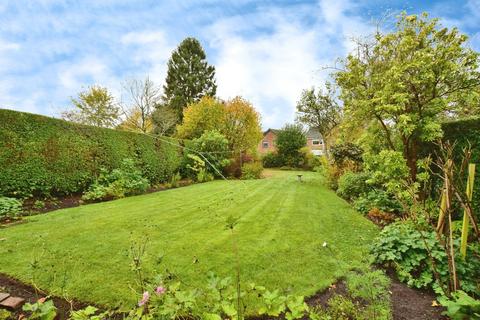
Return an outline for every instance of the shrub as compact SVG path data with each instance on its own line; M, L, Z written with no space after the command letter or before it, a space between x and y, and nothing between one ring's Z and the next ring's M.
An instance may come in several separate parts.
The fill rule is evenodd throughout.
M214 176L206 170L203 168L197 172L196 181L200 183L212 181L214 180Z
M176 172L172 177L169 183L170 185L170 187L175 188L179 187L179 183L181 179L181 177L180 173Z
M456 320L462 320L466 319L475 320L480 320L480 300L477 300L460 290L452 294L452 299L450 300L445 297L440 297L439 302L448 309L444 313L450 318Z
M343 198L347 200L352 200L357 198L361 195L368 192L373 188L366 182L370 178L370 174L365 172L361 172L357 173L353 172L347 172L340 176L338 181L338 185L337 194Z
M109 173L102 173L98 179L83 196L82 199L88 201L122 198L123 197L144 192L149 186L148 180L141 175L141 171L137 169L132 159L124 159L120 168L116 169Z
M197 176L200 171L201 170L205 170L206 163L205 162L199 155L192 153L186 153L183 159L180 169L182 173L181 175L196 180Z
M321 160L319 156L315 156L308 147L304 147L300 149L300 153L302 158L302 165L301 165L304 170L312 170L320 165L321 165Z
M258 179L262 178L263 167L261 163L259 162L250 162L252 163L247 163L243 164L242 169L242 179Z
M449 271L447 255L437 238L435 232L428 229L420 231L416 229L411 222L396 222L385 227L381 232L372 247L372 252L375 262L382 265L395 268L398 278L409 285L418 288L433 287L439 295L443 293L434 278L434 271L432 267L432 258L435 264L435 268L440 278L443 283L448 283ZM455 252L458 253L455 258L457 270L457 275L459 279L461 289L466 292L476 294L480 294L477 282L480 277L480 263L479 248L472 245L468 247L468 260L464 260L459 253L459 243L458 239L454 241Z
M168 181L172 174L176 172L181 159L178 146L173 145L179 141L163 137L159 140L146 135L116 130L81 125L57 119L42 116L8 110L0 109L0 168L0 193L9 196L38 196L63 195L86 190L100 173L100 169L104 168L110 171L121 166L122 159L129 158L134 159L136 163L150 183L156 183Z
M378 189L374 189L366 194L361 195L354 201L353 206L356 210L364 214L366 214L374 208L378 209L383 212L392 213L399 213L402 211L402 207L400 203L391 196L384 191Z
M229 149L229 141L220 132L213 130L215 131L205 131L199 138L193 139L189 144L188 142L187 147L201 153L209 161L205 163L205 170L211 174L218 177L224 168L229 165L231 153Z
M13 198L5 197L1 196L3 197L0 197L0 220L3 218L13 218L15 217L21 212L22 208L22 203L20 200Z
M362 156L363 154L363 149L359 146L355 144L351 143L345 143L333 145L330 149L330 153L334 161L338 165L343 165L345 161L349 160L355 163L359 164L363 162Z
M378 208L372 208L368 213L367 215L369 219L378 225L384 226L394 222L395 221L395 217L393 214L379 210Z
M283 166L284 164L282 157L279 154L275 153L266 153L262 158L263 167L268 168L274 168Z

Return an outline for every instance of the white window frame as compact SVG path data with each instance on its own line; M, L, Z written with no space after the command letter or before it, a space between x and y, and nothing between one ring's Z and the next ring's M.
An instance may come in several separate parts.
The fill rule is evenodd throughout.
M322 141L318 139L312 139L312 145L322 145ZM316 142L318 143L315 143Z
M267 141L262 141L262 148L264 149L269 148L269 142Z

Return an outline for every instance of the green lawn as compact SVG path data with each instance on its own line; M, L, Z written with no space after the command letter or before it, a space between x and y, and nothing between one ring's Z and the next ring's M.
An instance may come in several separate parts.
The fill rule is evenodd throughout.
M235 230L238 238L242 280L296 293L308 295L327 286L348 269L364 265L368 246L377 232L377 228L359 214L353 211L348 204L322 185L318 173L304 172L303 183L297 181L297 172L269 171L270 178L247 181L218 181L113 201L60 210L28 218L27 223L0 229L0 266L0 271L27 282L31 282L55 294L67 293L69 297L112 306L123 302L134 302L138 298L131 288L136 281L131 270L129 252L132 242L148 237L145 270L151 270L156 264L157 257L165 255L160 270L167 268L178 275L187 285L201 285L209 269L223 276L232 275L234 267L230 233L225 227L228 215L240 218ZM327 248L321 246L326 241Z

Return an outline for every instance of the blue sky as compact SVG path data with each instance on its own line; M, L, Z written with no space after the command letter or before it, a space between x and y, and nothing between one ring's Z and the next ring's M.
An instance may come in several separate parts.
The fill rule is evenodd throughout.
M123 99L122 84L129 79L150 76L158 85L162 85L165 77L166 64L171 52L184 37L193 36L199 39L206 50L209 62L216 66L219 97L226 98L241 95L250 100L261 113L264 128L278 127L294 119L295 104L303 88L321 85L328 73L323 67L332 66L337 58L345 56L352 47L350 38L371 33L377 21L385 16L393 16L402 10L412 13L428 12L439 19L447 26L456 26L470 37L470 46L480 52L480 0L460 1L361 1L339 0L301 1L162 1L84 0L80 1L26 0L2 0L0 4L0 107L56 116L69 107L69 98L93 83L107 86L119 100Z

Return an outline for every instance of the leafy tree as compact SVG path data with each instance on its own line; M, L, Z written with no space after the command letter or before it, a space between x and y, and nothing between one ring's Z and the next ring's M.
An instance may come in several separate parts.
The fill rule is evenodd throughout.
M302 160L300 149L306 145L307 140L302 126L298 124L287 124L278 132L277 137L276 144L279 156L283 158L284 162L285 163L290 166L298 166L300 161Z
M127 119L122 124L124 128L145 133L153 131L152 118L152 114L161 101L160 88L156 86L147 76L144 81L135 79L124 85L124 90L126 91L130 101L130 105L123 107L123 112Z
M240 97L236 97L226 102L225 107L225 116L223 132L230 143L230 148L236 153L247 151L253 152L262 138L262 134L260 122L260 114L258 113L250 102Z
M197 39L189 37L183 40L174 52L168 62L168 68L163 98L164 104L177 112L179 121L181 121L183 116L183 109L189 105L198 101L204 96L215 96L217 87L215 79L215 70L214 66L209 65L206 59L206 55L201 45Z
M235 155L239 155L240 152L253 151L262 137L260 122L260 116L250 102L240 97L233 98L225 103L217 99L205 95L198 103L194 103L188 106L184 111L183 123L177 127L177 137L185 139L192 139L200 137L206 131L216 130L225 136L229 142L229 147Z
M332 130L339 125L341 117L341 108L335 97L335 91L333 87L330 83L326 83L326 92L322 92L320 88L316 93L314 88L303 91L300 100L297 104L297 121L298 121L310 127L318 130L322 136L323 140L323 148L324 154L328 154L327 142Z
M445 116L453 114L463 106L458 97L468 97L480 85L479 54L464 46L468 37L459 33L456 28L450 29L440 27L437 19L429 19L427 14L416 16L403 13L399 16L395 31L387 34L377 33L372 43L358 42L358 47L344 62L344 70L335 73L336 82L341 87L341 98L344 102L345 121L371 125L377 122L385 133L374 138L384 139L389 149L401 152L408 166L410 179L416 181L417 165L420 143L437 139L442 135L440 123Z
M62 118L66 120L88 125L111 128L115 125L119 118L120 112L119 108L115 102L113 97L106 88L99 86L90 86L87 91L80 92L77 99L72 98L71 100L74 108L73 110L65 111L61 114Z
M183 122L181 125L177 126L177 137L185 139L191 139L198 138L206 131L216 130L220 132L224 132L225 107L223 103L217 99L207 96L205 96L195 103L190 104L184 111Z
M223 168L230 164L229 160L231 153L229 150L229 143L227 139L219 131L214 130L212 131L206 131L198 138L192 140L189 148L194 150L200 153L208 160L205 165L205 168L207 171L215 176L219 176ZM214 166L215 168L211 167Z

